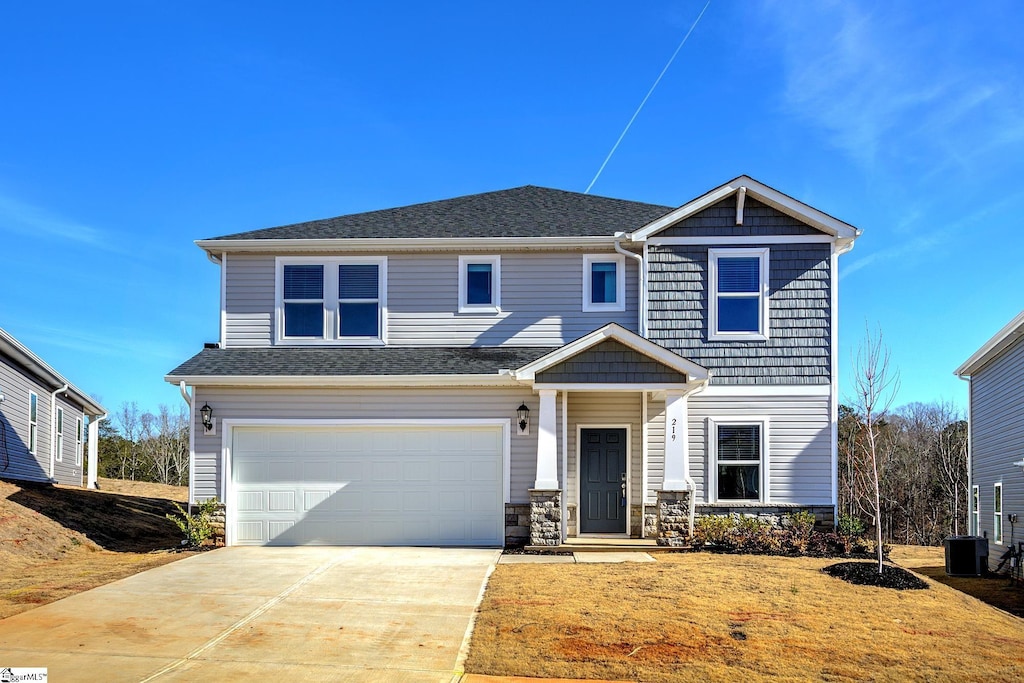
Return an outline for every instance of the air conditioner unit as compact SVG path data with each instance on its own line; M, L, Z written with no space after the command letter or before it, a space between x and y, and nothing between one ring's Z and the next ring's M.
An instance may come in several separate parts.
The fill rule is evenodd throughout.
M950 576L980 576L987 572L988 566L988 539L978 536L952 536L944 539L945 551L945 566L946 574Z

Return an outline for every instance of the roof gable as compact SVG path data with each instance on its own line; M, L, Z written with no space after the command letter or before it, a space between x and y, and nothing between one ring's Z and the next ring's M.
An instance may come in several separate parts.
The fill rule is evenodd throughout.
M755 180L744 175L722 185L650 222L631 234L633 241L644 241L734 195L752 198L787 215L803 224L832 237L841 245L851 245L861 232L852 226Z
M520 380L540 381L540 377L543 373L556 369L563 364L610 340L617 342L656 363L660 366L659 374L664 378L666 372L671 371L683 377L681 383L694 382L703 382L709 378L708 370L614 323L611 323L592 332L521 367L515 371L516 378Z

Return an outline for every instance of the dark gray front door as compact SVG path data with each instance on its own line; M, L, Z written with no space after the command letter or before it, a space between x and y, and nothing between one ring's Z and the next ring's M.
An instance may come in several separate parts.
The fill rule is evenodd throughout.
M581 429L581 490L580 533L624 533L626 529L624 490L626 467L626 429Z

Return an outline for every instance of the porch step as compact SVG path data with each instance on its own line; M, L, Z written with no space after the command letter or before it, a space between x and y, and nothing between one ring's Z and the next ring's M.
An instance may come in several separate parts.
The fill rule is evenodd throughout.
M583 544L567 543L556 546L540 546L526 545L525 550L542 554L556 554L590 552L637 552L656 553L684 549L679 547L661 546L651 541L634 541L629 543L624 542L610 543L589 543Z

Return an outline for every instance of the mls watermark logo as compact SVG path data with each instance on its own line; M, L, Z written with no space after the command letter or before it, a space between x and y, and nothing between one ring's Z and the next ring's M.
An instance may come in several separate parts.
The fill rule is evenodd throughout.
M6 668L0 668L0 683L13 683L43 681L48 681L47 668L32 667L32 668L21 667L15 668L8 667Z

